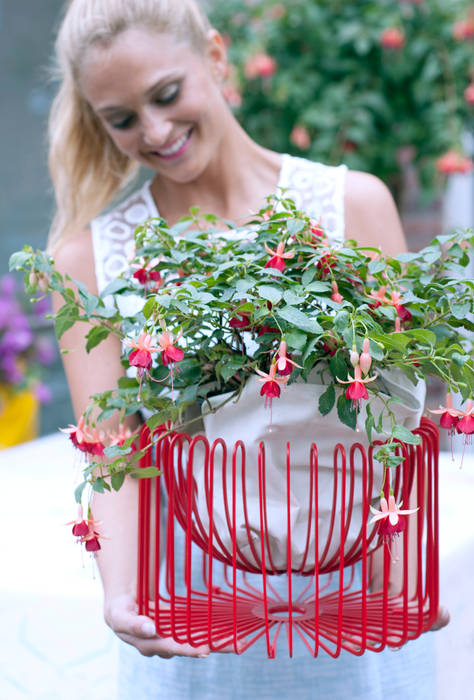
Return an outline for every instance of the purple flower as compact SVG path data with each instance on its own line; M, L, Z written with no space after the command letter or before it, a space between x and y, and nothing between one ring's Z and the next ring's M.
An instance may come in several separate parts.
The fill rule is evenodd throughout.
M52 398L52 392L50 388L46 384L42 383L38 383L34 389L35 394L40 403L45 404L50 402Z
M0 342L0 352L15 353L19 353L25 351L33 343L33 332L27 327L20 328L13 330L8 330L3 336Z
M34 315L38 317L44 317L46 314L51 313L51 303L49 297L45 297L32 304Z
M4 275L0 280L0 292L1 296L13 296L15 292L16 286L15 280L13 275Z
M36 358L39 363L44 366L50 365L54 360L56 356L56 350L54 345L49 339L44 337L39 337L36 343Z

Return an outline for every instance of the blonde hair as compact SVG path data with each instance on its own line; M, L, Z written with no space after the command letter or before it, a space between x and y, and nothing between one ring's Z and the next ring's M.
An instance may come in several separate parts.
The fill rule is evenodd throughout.
M202 52L206 45L209 22L196 0L69 0L56 40L56 61L55 72L60 82L60 87L52 106L49 122L49 166L56 197L57 211L52 224L48 242L48 250L54 250L65 235L83 230L138 173L139 165L119 151L78 88L78 76L81 63L88 48L95 44L105 44L124 31L133 27L141 27L161 33L171 34Z

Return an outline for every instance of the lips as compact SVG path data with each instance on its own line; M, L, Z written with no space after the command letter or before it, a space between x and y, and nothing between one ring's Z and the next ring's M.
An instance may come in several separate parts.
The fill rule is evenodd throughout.
M153 154L163 159L167 159L167 160L175 158L181 155L185 150L189 142L190 138L192 134L193 128L191 128L184 134L173 142L171 146L165 149L161 149L160 151L154 151Z

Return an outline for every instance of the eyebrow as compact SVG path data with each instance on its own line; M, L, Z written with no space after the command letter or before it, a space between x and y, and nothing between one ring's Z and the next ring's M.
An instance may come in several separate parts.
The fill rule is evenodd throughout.
M178 77L178 73L174 74L169 74L155 82L151 87L147 89L145 93L145 97L148 97L156 91L167 84L171 82L177 81ZM97 113L127 111L127 108L122 105L106 105L108 106L100 107L97 111L96 109Z

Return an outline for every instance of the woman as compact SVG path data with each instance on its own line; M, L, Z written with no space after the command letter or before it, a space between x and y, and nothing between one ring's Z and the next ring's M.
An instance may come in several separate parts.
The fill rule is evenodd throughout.
M172 225L194 205L239 223L264 204L266 196L284 186L311 215L321 216L329 236L337 241L346 231L362 245L377 245L388 255L406 250L400 222L391 196L382 182L369 174L315 164L274 153L253 142L234 119L219 88L227 68L224 42L193 0L72 0L67 7L56 45L61 87L52 109L50 125L50 166L59 208L52 229L50 245L59 270L86 284L91 291L99 290L125 266L135 225L158 212ZM121 639L137 649L124 665L121 689L123 698L165 697L169 698L276 697L296 690L299 698L387 697L386 685L398 694L397 683L409 664L414 664L420 680L420 656L424 644L414 643L397 654L367 654L361 659L345 653L336 661L326 658L279 659L277 666L251 650L241 657L230 654L210 655L207 647L194 648L157 637L151 620L137 614L133 593L136 564L137 481L128 480L119 493L94 497L93 510L108 537L97 559L104 587L105 620ZM123 373L119 341L111 337L87 355L82 328L74 327L62 338L62 346L71 351L63 357L76 416L80 417L92 393L112 388ZM98 216L136 171L139 164L151 169L154 179L106 215ZM417 697L433 697L427 681ZM170 661L142 658L149 657L195 657ZM114 431L118 423L111 418L105 427ZM138 419L130 418L130 427L137 427Z

